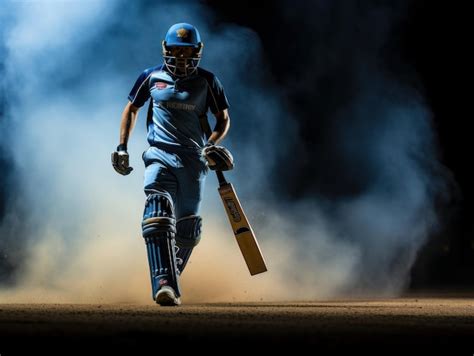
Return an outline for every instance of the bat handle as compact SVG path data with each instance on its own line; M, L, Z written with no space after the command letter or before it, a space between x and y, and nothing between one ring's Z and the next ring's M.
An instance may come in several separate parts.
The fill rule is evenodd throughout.
M218 177L219 186L222 186L228 183L226 180L222 171L216 171L217 179Z

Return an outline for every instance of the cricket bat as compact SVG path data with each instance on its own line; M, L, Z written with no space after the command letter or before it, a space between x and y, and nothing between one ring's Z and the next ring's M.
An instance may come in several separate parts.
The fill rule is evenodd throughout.
M245 214L232 184L226 181L222 171L216 171L219 182L219 186L218 191L222 200L234 234L240 249L251 275L255 275L267 271L266 264L256 238L251 226Z

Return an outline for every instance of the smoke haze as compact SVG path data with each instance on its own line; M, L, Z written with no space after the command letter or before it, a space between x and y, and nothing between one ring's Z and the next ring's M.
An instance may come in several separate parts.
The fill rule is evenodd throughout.
M147 148L143 109L129 144L133 173L125 178L116 174L109 162L110 154L118 142L120 117L130 88L142 70L161 62L161 40L171 24L185 21L197 26L205 43L202 66L214 72L222 81L230 101L231 131L224 143L236 157L236 169L226 176L234 184L259 240L270 271L250 278L229 226L217 192L217 179L210 173L206 183L202 214L204 220L203 237L182 278L184 302L217 301L301 300L370 294L393 295L402 291L419 247L438 224L433 199L444 187L442 179L438 177L434 135L430 123L430 114L420 94L386 73L376 57L397 17L385 9L383 30L359 54L347 45L351 27L317 21L304 24L315 32L316 63L294 84L284 87L277 83L267 67L258 36L250 29L229 24L217 26L215 16L199 2L166 3L154 2L103 1L67 1L7 2L2 8L13 15L1 24L4 58L2 130L7 133L2 144L14 163L15 196L10 199L0 227L3 258L16 268L16 283L0 292L0 300L14 302L151 302L146 252L140 229L144 201L142 152ZM357 191L332 197L324 194L328 180L313 183L311 193L291 202L274 187L274 180L291 187L292 167L318 170L336 185L357 184ZM295 149L303 136L296 108L289 103L290 95L310 95L313 85L325 92L313 97L315 117L321 120L321 131L315 134L320 154L311 155L302 148ZM338 97L321 76L334 76L335 89L342 79L337 65L344 54L355 58L344 70L351 85ZM363 10L348 9L367 17L360 39L375 24ZM319 16L330 10L338 14L338 6L325 5Z

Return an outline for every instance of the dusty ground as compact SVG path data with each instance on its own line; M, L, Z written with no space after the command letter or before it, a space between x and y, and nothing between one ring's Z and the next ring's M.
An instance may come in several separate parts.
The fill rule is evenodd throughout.
M383 354L422 349L452 354L474 355L474 299L450 298L412 298L408 299L309 302L301 303L211 304L187 305L175 308L124 304L108 305L81 305L47 304L30 305L16 304L0 304L0 356L18 354L26 348L34 347L35 353L50 354L56 351L67 350L66 354L75 351L88 354L100 348L104 350L122 351L129 354L139 348L171 349L185 345L197 348L213 348L221 350L247 349L255 345L272 350L288 345L297 350L309 345L312 350L353 350L357 348L367 352Z

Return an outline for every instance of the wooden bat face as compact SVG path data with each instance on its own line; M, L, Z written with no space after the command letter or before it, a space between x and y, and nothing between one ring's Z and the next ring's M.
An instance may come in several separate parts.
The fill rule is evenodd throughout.
M227 183L217 188L222 199L225 209L233 230L236 239L243 256L251 275L262 273L268 270L254 233L250 225L239 201L232 184Z

